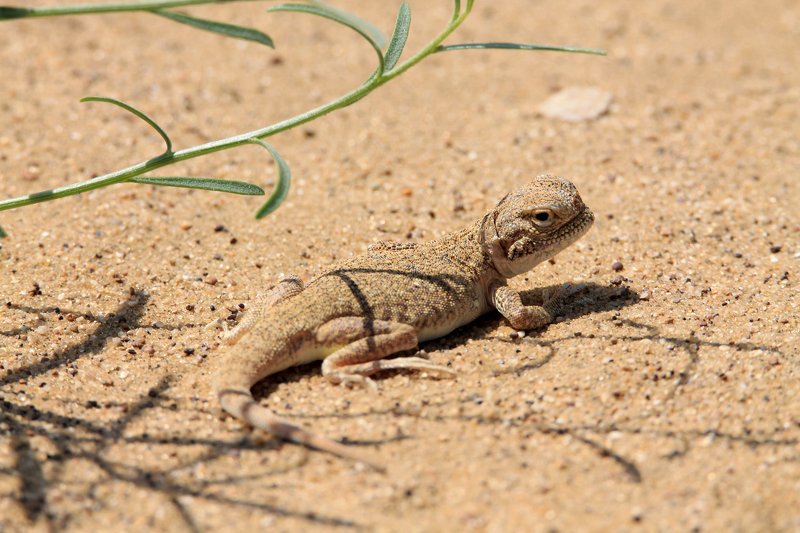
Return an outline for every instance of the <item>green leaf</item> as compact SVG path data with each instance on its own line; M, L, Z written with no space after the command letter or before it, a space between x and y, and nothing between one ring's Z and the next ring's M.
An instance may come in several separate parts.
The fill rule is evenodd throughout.
M0 20L6 20L10 19L23 18L28 16L34 11L27 8L23 8L10 6L0 6Z
M0 238L4 238L7 237L7 233L4 231L2 227L0 227Z
M278 180L269 198L259 209L256 214L256 219L260 219L275 211L280 204L284 201L288 194L291 182L291 172L286 162L275 148L271 145L257 138L252 138L249 142L259 145L269 151L276 163L278 170Z
M349 20L352 24L360 26L366 33L370 34L373 40L378 44L381 49L386 46L386 37L381 29L369 22L353 14L339 8L337 8L322 0L307 0L309 3L335 13L341 17Z
M488 42L486 43L470 43L442 46L437 47L435 52L440 52L456 50L479 49L504 49L523 50L546 51L554 51L600 55L606 55L607 51L599 49L564 46L513 43L501 42Z
M453 22L456 18L457 19L460 14L461 10L461 4L460 0L454 0L454 8L452 18Z
M388 48L385 55L385 68L390 71L397 63L403 51L408 37L411 21L411 14L409 5L404 1L400 7L392 37Z
M209 178L185 177L143 177L141 178L133 178L126 181L131 182L160 186L175 187L207 190L244 195L265 195L264 190L257 186L249 183L238 181Z
M152 10L151 13L165 17L179 23L184 24L199 29L239 39L253 41L274 48L274 44L271 38L263 32L251 28L203 19L193 17L183 13L165 10Z
M144 113L121 101L107 97L96 97L92 96L82 98L79 102L99 102L110 103L119 107L133 114L150 125L162 138L166 144L166 153L172 153L172 142L166 133L157 123Z
M358 33L367 40L376 52L378 57L379 63L378 70L381 74L384 70L384 60L382 50L385 39L379 31L376 36L376 30L371 25L356 17L346 12L329 6L320 2L315 2L316 5L298 4L291 3L287 4L279 4L268 9L268 12L295 12L311 14L332 20L350 28Z

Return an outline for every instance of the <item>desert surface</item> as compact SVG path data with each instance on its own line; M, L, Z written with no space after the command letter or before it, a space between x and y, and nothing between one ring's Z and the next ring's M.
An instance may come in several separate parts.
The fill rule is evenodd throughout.
M0 214L7 237L0 242L0 531L685 531L800 531L800 54L800 3L787 1L481 1L447 43L502 41L579 45L606 49L607 57L546 52L466 50L435 54L354 105L269 139L289 162L294 179L287 202L261 222L253 217L264 198L126 183ZM188 8L193 15L257 27L275 39L276 49L202 32L150 14L134 13L0 21L0 197L8 198L77 182L155 157L164 142L142 122L112 105L78 102L89 95L117 97L156 118L180 149L255 129L315 108L359 85L373 69L376 55L358 34L308 14L266 13L269 3L246 2ZM388 473L272 438L221 412L209 383L220 342L214 320L233 325L250 310L258 293L289 273L307 280L334 261L360 254L376 241L423 242L473 222L508 192L543 172L570 178L597 219L584 239L510 284L532 296L566 282L583 285L553 324L519 337L496 312L422 347L431 361L457 371L455 380L398 371L378 376L379 392L331 385L316 363L284 371L254 388L258 401L288 419L382 459ZM263 149L251 145L183 162L161 175L210 176L255 183L269 190L277 179L274 164ZM572 87L590 87L613 98L598 114L570 122L541 112L547 98ZM450 1L410 1L413 18L405 59L448 24ZM391 32L399 2L337 0L336 4Z

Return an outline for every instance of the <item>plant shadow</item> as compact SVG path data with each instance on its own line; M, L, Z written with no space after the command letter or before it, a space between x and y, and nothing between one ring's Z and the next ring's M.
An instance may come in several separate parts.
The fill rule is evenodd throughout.
M123 412L111 421L98 419L90 410L103 408L98 402L72 403L69 410L42 409L19 397L18 386L33 377L45 374L85 357L99 354L110 341L131 329L148 326L141 323L148 298L144 292L132 291L130 298L101 320L89 314L82 315L99 325L81 341L34 362L5 370L0 376L0 442L12 453L7 467L0 468L0 477L16 478L17 489L0 497L14 499L30 525L44 521L50 530L59 530L75 517L52 503L51 492L56 485L60 491L81 491L71 495L70 500L96 499L100 487L121 483L155 494L173 507L189 532L203 529L184 502L186 497L235 508L247 508L277 516L298 518L311 524L333 527L358 527L357 523L347 518L326 515L310 510L297 510L242 497L227 496L222 489L246 481L263 481L297 465L206 480L191 479L174 473L202 464L208 465L247 450L262 450L266 447L247 436L239 439L193 438L133 430L132 425L155 410L169 408L174 404L169 394L175 380L168 374L163 374L133 401L113 403ZM113 459L112 448L142 446L171 446L189 458L167 468L146 466L130 460ZM82 487L66 478L64 472L70 464L90 465L99 475L99 479ZM28 313L63 313L59 308L35 308L7 305ZM0 526L19 527L0 518ZM3 332L4 336L14 336L15 332ZM72 414L77 410L84 411L79 415Z

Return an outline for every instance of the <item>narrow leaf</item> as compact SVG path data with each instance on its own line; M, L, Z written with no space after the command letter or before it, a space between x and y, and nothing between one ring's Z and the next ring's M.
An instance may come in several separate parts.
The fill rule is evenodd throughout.
M249 183L238 181L209 178L185 177L144 177L142 178L133 178L127 181L137 183L161 186L186 188L206 190L244 195L265 195L264 190L257 186Z
M24 8L9 6L0 6L0 20L6 20L10 19L23 18L28 16L34 11L28 8Z
M370 34L374 41L378 44L381 49L386 46L386 37L381 29L369 22L353 14L333 6L322 0L308 0L309 3L328 10L337 14L341 17L349 20L352 24L360 26L366 33Z
M350 28L358 33L367 40L376 52L379 60L379 72L384 72L384 61L382 49L385 38L376 36L372 28L361 20L345 12L317 2L317 5L297 4L292 3L286 4L279 4L268 9L268 12L295 12L311 14L332 20Z
M172 153L172 143L169 137L166 133L157 123L144 113L121 101L107 97L85 97L80 100L82 102L99 102L110 103L119 107L133 114L151 126L162 138L166 144L166 153Z
M250 142L261 146L269 151L276 163L278 170L278 180L269 198L259 209L256 214L256 219L260 219L275 211L280 204L284 201L288 194L291 182L291 172L286 162L275 148L272 145L254 137Z
M0 227L0 238L4 238L7 237L7 233L4 231L2 227Z
M165 10L152 10L151 12L179 23L187 25L199 29L239 39L253 41L274 48L274 44L271 38L266 34L258 30L251 28L193 17L183 13Z
M606 55L607 51L599 49L549 45L529 44L498 42L488 42L486 43L470 43L442 46L437 47L435 52L441 52L455 50L480 49L504 49L523 50L546 51L554 51L600 55Z
M390 71L397 63L403 51L408 37L411 21L411 13L408 3L403 2L400 7L392 37L388 48L385 55L385 68Z
M454 8L452 18L453 21L459 17L461 10L461 4L460 0L454 0Z

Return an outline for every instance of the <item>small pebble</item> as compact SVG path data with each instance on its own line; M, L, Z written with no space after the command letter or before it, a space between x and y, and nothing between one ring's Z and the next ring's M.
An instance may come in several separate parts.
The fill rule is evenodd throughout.
M23 173L23 178L30 181L36 181L40 176L40 169L38 165L34 164L30 164Z
M211 275L210 275L205 277L203 281L208 284L213 286L217 284L218 280L215 276Z
M557 118L571 122L581 122L597 118L608 111L613 99L612 94L596 87L576 87L566 88L551 96L540 105L539 112L546 117Z
M623 264L619 261L616 261L612 263L611 267L613 271L618 272L623 270L624 268Z
M186 231L190 229L191 229L192 226L193 225L187 222L184 222L179 225L180 229Z
M782 246L780 245L772 245L770 248L770 252L774 254L778 253L782 250Z
M33 284L33 288L28 291L29 296L38 296L42 295L41 287L39 283L38 282L34 282Z

